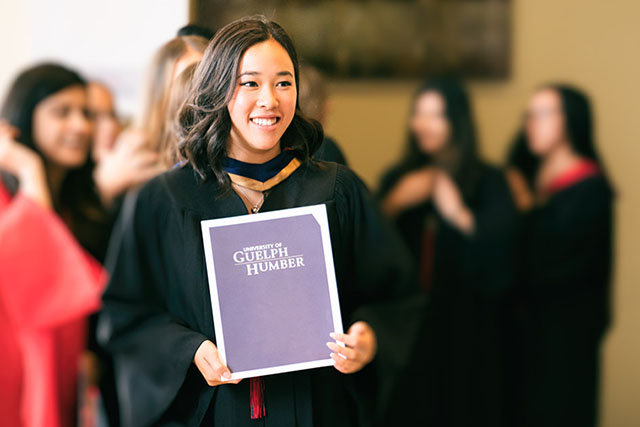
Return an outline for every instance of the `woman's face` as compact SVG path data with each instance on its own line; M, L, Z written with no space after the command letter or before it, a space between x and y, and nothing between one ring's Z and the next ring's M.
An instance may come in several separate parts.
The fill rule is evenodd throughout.
M110 91L105 87L98 83L90 83L88 86L88 104L89 110L93 118L94 129L93 130L93 137L92 156L94 161L98 162L104 158L113 148L120 131L120 124L116 116L115 111L114 101Z
M297 89L295 83L293 63L285 49L276 40L268 40L252 46L244 54L239 65L236 87L232 99L227 106L232 123L230 137L231 151L262 155L272 152L276 153L280 151L280 139L290 124L295 114Z
M562 102L559 94L554 89L543 89L534 94L529 104L525 120L525 127L529 148L533 154L540 156L544 156L549 153L555 148L566 141L565 128L565 123L562 111Z
M441 95L434 91L429 91L422 94L417 98L413 115L410 124L411 130L415 136L421 150L427 154L433 154L439 151L446 146L450 136L450 126L445 114L446 110L445 102Z
M76 168L82 166L87 158L91 143L92 124L88 117L87 108L87 98L86 89L82 86L73 86L62 90L42 100L36 107L33 113L33 135L34 143L48 162L64 168Z

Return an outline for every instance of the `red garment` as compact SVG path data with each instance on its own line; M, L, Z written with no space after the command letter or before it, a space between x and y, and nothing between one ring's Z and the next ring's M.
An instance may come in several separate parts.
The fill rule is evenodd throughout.
M19 194L12 199L0 182L0 349L2 356L0 367L0 419L4 427L65 427L74 425L76 416L76 386L80 354L85 350L87 315L100 308L100 295L106 280L106 274L100 265L83 250L65 225L55 213L41 207L27 197Z
M432 217L428 217L425 221L421 243L421 247L419 271L419 276L421 288L424 292L428 293L432 290L435 259L436 233L436 220Z
M557 177L549 184L548 189L550 193L555 193L563 190L589 177L600 174L600 168L597 163L591 160L583 160L567 171Z

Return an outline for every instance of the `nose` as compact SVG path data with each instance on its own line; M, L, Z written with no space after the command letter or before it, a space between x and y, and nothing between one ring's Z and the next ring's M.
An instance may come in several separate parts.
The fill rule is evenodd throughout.
M266 85L261 88L257 104L258 106L269 110L277 107L279 103L276 93L272 87L268 85Z
M71 129L75 132L81 134L88 134L91 130L92 126L92 122L88 119L83 110L79 109L74 109L71 115L70 120Z

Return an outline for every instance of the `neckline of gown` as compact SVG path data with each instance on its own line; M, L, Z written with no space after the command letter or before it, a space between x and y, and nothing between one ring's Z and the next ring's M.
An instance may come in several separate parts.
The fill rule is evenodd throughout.
M272 188L287 178L300 166L301 162L295 157L291 151L285 150L272 159L264 163L260 164L249 163L228 157L223 160L223 166L230 179L234 184L257 191L263 192Z
M583 160L578 163L554 179L547 187L549 194L555 194L571 187L578 183L583 181L589 178L600 174L600 168L597 163L591 160Z

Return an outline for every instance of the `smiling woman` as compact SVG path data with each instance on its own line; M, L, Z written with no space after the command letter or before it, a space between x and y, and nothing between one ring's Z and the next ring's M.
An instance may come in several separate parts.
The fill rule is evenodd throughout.
M227 141L231 137L230 151L240 152L245 161L252 163L262 163L274 157L283 149L291 149L304 158L316 150L322 138L321 126L316 122L310 122L303 118L297 104L298 69L296 52L290 39L280 26L265 19L260 24L264 26L242 34L232 33L236 29L231 25L225 27L210 45L205 54L207 58L196 72L194 83L195 90L192 102L188 102L179 115L183 130L183 139L180 149L182 155L194 164L199 175L204 178L213 173L222 186L230 184L221 162L227 153ZM244 27L258 26L250 20L244 20ZM214 43L226 39L227 43ZM264 67L266 57L270 59ZM265 146L271 149L260 150ZM239 57L238 52L245 53Z
M111 281L104 295L105 308L101 321L102 340L112 349L119 370L121 406L125 425L251 426L258 419L271 426L340 426L368 425L374 416L365 409L373 408L370 364L376 355L379 341L384 344L384 316L369 317L355 313L377 302L387 301L411 289L409 260L395 235L389 229L361 181L347 167L314 160L310 157L323 139L320 123L305 119L297 106L298 62L292 42L279 25L260 16L237 20L217 32L195 73L191 94L179 114L182 136L180 150L187 163L151 181L128 200L116 234ZM218 356L203 253L200 221L326 203L344 322L351 325L347 334L327 335L327 352L335 362L334 367L252 378L248 381L228 381L231 373ZM249 266L255 274L277 268L294 268L304 261L279 259L277 263Z
M239 69L238 83L233 97L227 106L232 123L231 135L229 149L231 157L242 158L251 163L264 163L280 153L279 141L295 115L297 93L292 62L283 46L274 40L268 40L250 47L243 56ZM262 67L263 71L254 71ZM260 66L268 63L267 67Z

